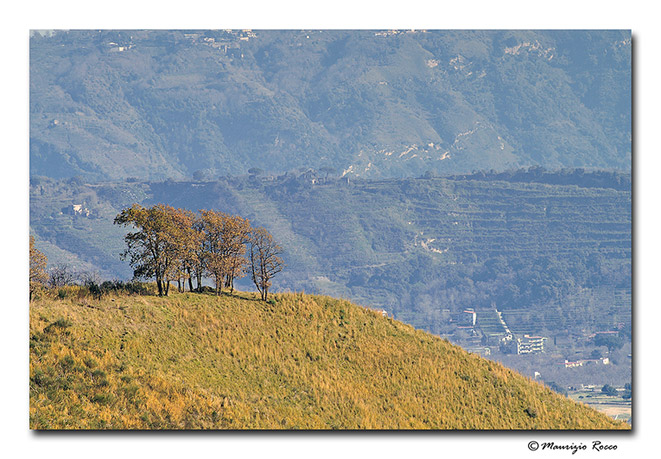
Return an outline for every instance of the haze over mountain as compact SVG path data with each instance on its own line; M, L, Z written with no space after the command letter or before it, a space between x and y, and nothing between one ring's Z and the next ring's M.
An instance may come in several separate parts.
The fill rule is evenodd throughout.
M62 31L46 35L34 33L30 42L30 174L62 178L81 176L87 180L136 178L155 179L236 175L257 167L276 174L302 167L333 169L343 174L369 178L413 176L429 171L442 174L494 169L498 171L523 166L608 168L631 170L631 35L629 31L263 31Z

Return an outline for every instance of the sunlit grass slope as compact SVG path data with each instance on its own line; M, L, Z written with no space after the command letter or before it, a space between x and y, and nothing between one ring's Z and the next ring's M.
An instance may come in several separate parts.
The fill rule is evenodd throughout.
M35 429L606 429L629 428L585 406L573 402L493 362L468 353L446 341L342 300L302 294L277 294L271 304L259 301L250 294L217 297L203 294L175 294L170 297L116 295L96 299L74 289L56 299L46 295L30 304L30 428Z

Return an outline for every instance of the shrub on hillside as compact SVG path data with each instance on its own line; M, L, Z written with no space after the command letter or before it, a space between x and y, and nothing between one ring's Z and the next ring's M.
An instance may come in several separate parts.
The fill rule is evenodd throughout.
M147 284L135 281L126 282L117 280L105 281L99 285L95 283L89 283L87 286L91 295L100 297L109 293L117 293L141 295L148 295L153 293Z

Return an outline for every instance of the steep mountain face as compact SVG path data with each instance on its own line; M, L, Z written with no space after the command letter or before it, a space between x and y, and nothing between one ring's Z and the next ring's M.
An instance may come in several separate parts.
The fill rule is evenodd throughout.
M45 37L34 33L30 43L30 174L62 178L81 176L88 180L137 178L155 179L236 175L257 167L277 174L301 167L333 169L344 175L375 178L419 175L427 171L438 173L465 173L475 170L501 170L528 165L631 169L631 36L629 31L322 31L61 31Z
M91 297L84 287L43 294L30 305L30 429L323 429L562 430L629 429L627 423L617 422L583 404L576 403L496 363L474 356L442 339L343 300L299 294L277 294L267 303L245 294L218 297L204 294L177 294L170 298L113 294L101 298Z

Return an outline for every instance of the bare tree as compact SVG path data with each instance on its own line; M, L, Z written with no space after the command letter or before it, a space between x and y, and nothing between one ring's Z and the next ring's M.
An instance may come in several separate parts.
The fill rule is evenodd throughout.
M50 269L49 274L49 286L52 288L62 287L74 284L75 280L77 276L69 266L65 264L59 264Z
M264 302L268 300L268 292L271 285L271 279L284 268L284 262L280 256L283 253L281 247L275 243L270 233L263 228L257 228L251 233L249 254L252 279Z
M102 280L101 274L97 271L84 271L78 274L78 281L83 285L97 285L101 284Z

